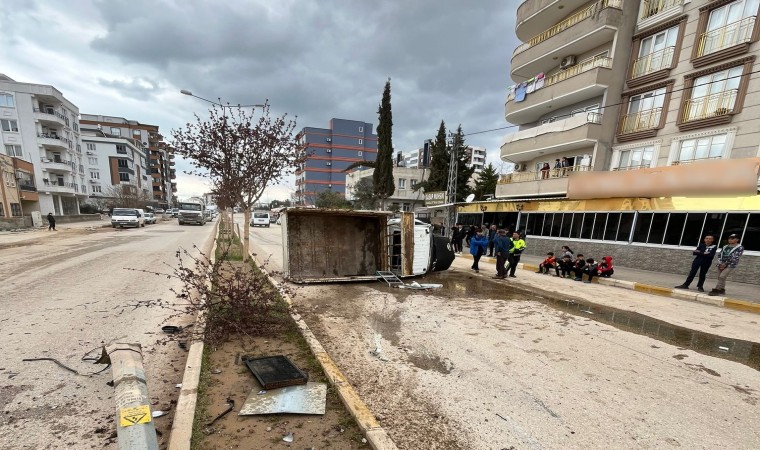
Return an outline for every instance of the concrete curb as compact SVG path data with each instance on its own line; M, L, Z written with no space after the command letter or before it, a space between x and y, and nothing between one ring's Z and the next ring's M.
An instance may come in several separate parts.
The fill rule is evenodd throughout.
M290 314L307 342L313 354L320 364L325 374L335 388L342 402L364 434L372 449L377 450L397 450L398 448L379 423L369 408L362 400L346 378L299 314L292 312L292 299L282 289L279 282L272 277L267 271L262 269L270 282L278 290L285 301L290 307ZM249 250L252 259L260 263L252 249L253 244Z
M201 372L202 360L205 342L200 338L192 342L189 349L182 381L182 387L178 398L168 446L168 450L187 450L191 448L193 426L197 402L198 388ZM215 260L219 222L217 221L212 235L213 242L209 256L212 264ZM205 328L204 316L200 315L196 319L196 329L192 332L197 336L202 336ZM208 243L204 247L208 247Z
M655 295L692 301L760 314L760 304L748 301L717 296L710 296L706 294L698 293L694 293L690 291L672 288L668 288L636 282L610 278L595 278L592 282L604 285L617 287ZM517 268L523 270L538 271L538 266L530 264L518 263ZM481 261L485 261L495 263L495 258L481 258ZM472 255L463 253L457 256L472 259Z

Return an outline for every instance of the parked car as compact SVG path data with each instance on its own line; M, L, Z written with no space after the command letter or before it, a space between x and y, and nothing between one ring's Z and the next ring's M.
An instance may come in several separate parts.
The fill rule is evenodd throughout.
M111 223L113 228L120 227L120 228L127 227L145 227L145 218L142 210L133 208L114 208L111 217Z
M270 227L270 216L269 212L263 211L254 211L252 218L250 222L250 226L261 226Z
M156 209L154 213L157 215L162 214L164 214L164 209Z
M171 210L171 217L178 217L179 211L179 209L178 208L174 208L172 209Z
M277 223L278 219L278 217L271 215L269 220L270 224Z
M156 222L156 218L154 213L145 213L145 223L148 224L155 224Z

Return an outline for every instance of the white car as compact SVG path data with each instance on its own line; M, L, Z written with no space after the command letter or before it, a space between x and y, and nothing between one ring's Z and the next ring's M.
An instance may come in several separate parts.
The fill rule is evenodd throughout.
M270 217L269 212L263 211L254 211L252 218L250 222L250 226L261 226L270 227Z
M145 213L144 215L144 219L146 224L155 224L156 222L156 218L154 213Z
M111 222L113 228L120 227L120 228L127 227L145 227L145 219L144 214L141 209L129 208L114 208L112 213Z

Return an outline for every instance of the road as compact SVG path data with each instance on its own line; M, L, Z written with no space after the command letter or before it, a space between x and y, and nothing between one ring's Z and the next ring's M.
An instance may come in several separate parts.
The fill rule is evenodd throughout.
M150 394L157 401L153 408L169 408L171 398L177 398L175 384L181 382L185 353L175 345L160 345L160 326L171 311L159 308L132 308L136 302L159 299L173 300L172 288L177 282L138 270L152 270L165 272L176 264L175 252L181 247L192 250L193 244L202 247L208 243L214 225L180 227L174 220L138 229L73 230L19 243L17 247L0 249L0 271L3 275L0 324L0 449L81 448L116 448L113 439L115 407L112 388L106 384L111 378L110 369L95 376L77 376L48 361L22 362L25 358L54 358L82 373L90 373L103 368L81 360L86 353L112 342L141 343L144 351L144 359ZM171 417L156 419L157 428L167 430Z
M425 281L445 284L442 289L429 292L401 291L376 283L331 284L301 287L293 299L296 308L400 448L462 449L715 448L760 449L760 342L759 315L600 285L586 285L521 271L507 282L489 279L493 266L481 263L481 275L469 271L470 260L457 259L451 271L426 277ZM281 269L280 226L252 230L253 250L261 257L270 257L270 269Z

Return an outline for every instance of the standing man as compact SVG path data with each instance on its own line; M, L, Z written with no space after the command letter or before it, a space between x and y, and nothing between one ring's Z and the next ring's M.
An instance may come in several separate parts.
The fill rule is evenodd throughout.
M479 273L479 261L483 254L485 254L486 248L488 244L488 240L479 229L471 239L469 244L470 252L473 257L474 262L471 268L477 273Z
M494 238L496 237L497 233L497 228L495 224L490 226L490 228L488 232L488 256L493 258L494 254Z
M49 225L48 231L53 230L51 231L56 231L55 224L56 223L55 218L52 213L53 212L49 212L47 216L47 218Z
M509 255L508 259L509 265L509 277L516 277L515 274L516 268L521 258L521 254L524 250L526 246L525 241L521 238L521 234L516 229L512 234L512 246L509 251Z
M721 249L718 257L719 259L717 266L719 271L718 276L718 281L715 287L707 294L711 296L725 295L725 285L728 275L736 268L745 248L739 244L739 237L735 234L728 235L728 244Z
M684 283L675 287L678 289L689 289L689 286L699 270L699 276L697 286L698 292L704 292L703 286L708 272L711 266L716 253L717 247L714 243L714 237L711 235L706 235L700 245L693 251L694 259L692 263L691 269Z
M507 236L506 230L499 229L493 241L494 248L496 255L496 263L497 275L493 278L500 279L505 279L507 275L507 269L504 267L512 247L512 241Z

